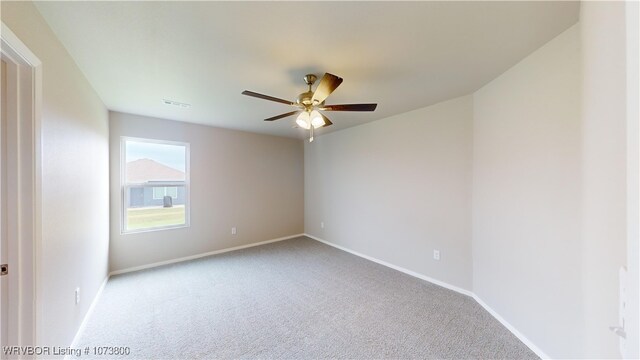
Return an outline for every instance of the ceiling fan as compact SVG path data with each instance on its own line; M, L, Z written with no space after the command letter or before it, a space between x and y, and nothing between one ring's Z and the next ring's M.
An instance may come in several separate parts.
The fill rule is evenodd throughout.
M330 73L325 73L315 91L312 91L312 86L318 78L313 74L308 74L304 76L304 81L309 87L308 91L299 94L294 102L250 91L246 90L241 94L262 99L281 103L299 108L293 111L282 114L265 119L265 121L272 121L298 114L296 124L302 128L310 130L310 137L309 141L312 142L314 137L314 129L316 128L329 126L333 124L321 111L374 111L378 105L374 103L364 104L353 104L325 105L325 101L330 94L342 83L343 79Z

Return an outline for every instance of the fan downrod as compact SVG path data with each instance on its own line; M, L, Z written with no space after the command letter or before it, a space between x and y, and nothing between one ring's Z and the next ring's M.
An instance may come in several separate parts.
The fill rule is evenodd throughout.
M315 82L317 80L317 76L313 74L308 74L303 77L305 82L309 87L308 91L298 95L296 99L296 103L300 105L307 111L311 111L312 105L312 99L313 95L312 86Z

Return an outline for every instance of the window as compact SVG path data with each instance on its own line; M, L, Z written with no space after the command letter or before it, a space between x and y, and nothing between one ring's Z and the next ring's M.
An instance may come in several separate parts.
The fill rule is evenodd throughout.
M123 137L121 142L122 156L121 164L122 168L122 232L127 233L189 226L189 144L176 142Z

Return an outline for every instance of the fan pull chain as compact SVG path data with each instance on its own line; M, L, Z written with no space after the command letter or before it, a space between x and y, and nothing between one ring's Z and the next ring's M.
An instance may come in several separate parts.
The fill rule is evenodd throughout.
M313 142L314 138L314 127L312 124L310 127L310 137L309 142Z

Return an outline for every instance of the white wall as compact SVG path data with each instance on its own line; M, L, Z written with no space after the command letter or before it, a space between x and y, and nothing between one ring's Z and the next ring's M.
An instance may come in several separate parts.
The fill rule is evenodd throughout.
M574 25L474 94L473 176L473 289L475 294L551 357L570 358L582 355L584 319L582 315L580 215L581 197L581 181L580 74L579 27Z
M583 230L583 285L585 297L585 324L586 336L585 351L590 357L605 358L619 357L618 338L609 331L609 326L618 324L618 295L619 291L618 268L626 264L626 150L626 49L625 2L582 2L580 16L580 27L582 39L583 85L582 113L583 117Z
M74 62L31 2L3 2L1 4L1 19L30 49L43 62L42 153L42 242L40 266L42 277L37 280L37 340L39 345L69 346L87 310L108 272L109 208L108 187L108 114L105 107ZM77 307L74 302L75 287L81 287L81 302Z
M330 134L317 136L315 142L305 144L305 232L333 243L436 279L467 290L471 289L470 207L472 98L467 96ZM435 261L432 256L434 248L441 251L441 261Z
M625 326L628 340L627 347L627 358L640 358L640 315L639 311L640 297L639 293L640 281L640 246L639 242L640 232L640 178L639 174L640 168L640 2L626 2L625 7L626 19L626 40L627 100L627 182L627 264L629 271L627 283L627 293L628 311Z
M111 233L110 260L111 272L134 267L302 233L304 224L304 167L303 146L301 140L257 134L120 113L110 112L111 169ZM120 136L126 136L186 142L190 143L191 207L190 227L185 228L139 233L121 234L120 227L121 194L120 185ZM230 235L233 226L237 227L237 235Z

